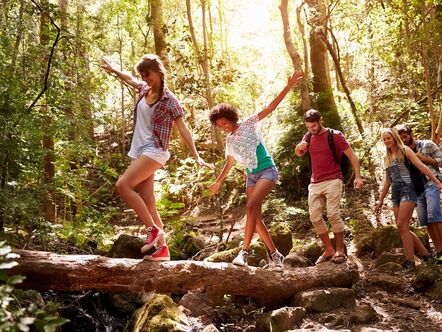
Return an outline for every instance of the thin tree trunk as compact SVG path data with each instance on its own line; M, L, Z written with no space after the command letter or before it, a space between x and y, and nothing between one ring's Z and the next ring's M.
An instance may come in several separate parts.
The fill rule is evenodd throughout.
M304 2L303 2L298 6L296 8L296 15L298 28L301 35L303 46L304 69L304 74L306 78L309 77L310 70L309 57L308 51L309 49L307 41L305 37L305 26L304 26L301 14L302 8L304 4Z
M55 221L54 191L51 189L55 172L54 139L52 135L52 118L49 113L47 104L45 100L43 100L40 107L40 111L44 119L45 127L43 130L43 138L42 142L43 150L43 183L45 184L47 192L47 197L43 209L45 217L48 220ZM40 14L40 30L39 34L40 40L40 45L44 50L49 44L50 39L49 32L50 27L48 14L43 10ZM45 65L49 59L47 54L40 60ZM41 4L43 8L47 8L49 2L45 0ZM41 81L44 82L44 75L42 75Z
M292 41L291 34L290 24L288 14L288 0L282 0L279 7L281 14L283 25L283 34L286 48L292 61L293 66L295 70L299 71L304 72L304 78L301 82L299 86L300 86L301 103L302 113L303 113L310 109L311 102L310 99L307 81L307 77L303 69L302 62L301 58L294 45Z
M196 36L192 18L191 7L190 0L186 0L187 15L191 37L195 54L204 74L205 81L206 95L206 99L208 106L208 108L212 108L214 104L212 94L210 82L210 77L206 46L204 52L201 52ZM205 5L202 6L203 15L203 19L204 21L205 16ZM203 30L205 31L205 22L203 21ZM206 2L202 1L202 4Z
M351 94L347 86L345 78L342 72L339 59L332 46L327 39L327 38L323 33L323 39L332 58L334 62L335 68L343 89L350 105L352 114L354 118L356 124L361 135L363 135L364 131L361 120L360 120L356 106L352 99ZM337 46L337 41L336 44Z
M313 77L313 90L315 94L316 103L316 107L321 113L325 121L325 125L343 131L341 122L334 99L329 70L327 47L323 40L322 34L325 34L325 29L327 22L324 3L320 0L310 0L306 3L310 6L309 23L311 27L309 39L310 49L310 58Z

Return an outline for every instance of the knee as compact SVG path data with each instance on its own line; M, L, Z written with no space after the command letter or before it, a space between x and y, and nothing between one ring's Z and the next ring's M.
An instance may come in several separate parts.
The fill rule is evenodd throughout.
M401 233L401 234L409 231L409 227L408 222L402 221L403 220L398 220L397 225L398 232Z
M127 182L120 178L115 185L115 189L118 194L121 195L125 190L125 189L129 188Z
M246 206L247 212L255 212L259 209L260 205L258 201L252 199L247 201Z

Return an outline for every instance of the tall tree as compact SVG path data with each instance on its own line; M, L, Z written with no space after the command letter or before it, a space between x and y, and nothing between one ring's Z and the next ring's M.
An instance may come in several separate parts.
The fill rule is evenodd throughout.
M187 17L189 26L189 31L191 36L194 52L196 56L198 62L202 69L204 76L205 81L206 99L208 108L212 108L214 104L213 99L210 78L209 60L206 46L207 44L206 36L204 36L204 47L203 51L201 51L199 44L197 40L194 26L192 16L192 10L190 0L186 0ZM202 1L203 27L204 35L205 35L206 26L205 19L205 0Z
M308 19L310 27L309 39L311 68L313 76L313 90L315 94L315 101L316 107L324 117L326 125L342 131L343 130L335 102L330 77L327 47L323 39L323 34L327 34L326 28L327 22L326 8L323 0L306 0L309 7L309 11Z
M155 47L156 54L161 58L166 69L170 74L170 62L167 49L167 44L165 31L165 27L163 17L163 0L149 0L150 5L153 28L154 39Z
M54 143L54 139L51 128L53 123L46 100L43 98L41 103L40 110L42 114L43 122L46 128L42 128L43 134L43 139L42 143L43 149L43 182L46 186L48 196L45 201L44 212L46 219L51 220L55 220L55 216L54 193L52 189L54 174L55 176L55 164ZM40 32L39 30L40 45L44 55L41 58L41 68L46 68L49 58L47 50L50 40L50 24L49 13L46 11L48 7L49 3L47 0L41 2L42 9L40 13ZM42 73L41 82L43 83L45 76L49 73Z
M304 79L299 83L301 94L301 111L304 112L311 108L311 103L308 86L308 79L306 76L306 72L303 67L302 60L292 41L291 35L291 31L288 13L288 0L281 0L279 8L281 13L283 25L283 32L285 44L293 65L294 69L298 71L304 72Z

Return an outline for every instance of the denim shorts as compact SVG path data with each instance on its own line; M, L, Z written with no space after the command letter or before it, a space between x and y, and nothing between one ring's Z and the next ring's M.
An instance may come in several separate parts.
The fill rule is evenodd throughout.
M417 205L417 213L419 222L421 226L427 226L431 223L442 222L441 208L440 203L440 192L434 183L430 184L430 185L426 184L424 192L418 196Z
M249 174L247 175L246 186L247 187L254 187L258 181L258 180L262 179L266 179L276 183L278 178L278 172L275 166L271 166L271 167L266 168L259 171L255 173Z
M417 195L414 188L412 184L408 184L404 182L400 182L394 181L391 185L391 198L393 207L395 207L399 206L401 202L410 202L417 203Z

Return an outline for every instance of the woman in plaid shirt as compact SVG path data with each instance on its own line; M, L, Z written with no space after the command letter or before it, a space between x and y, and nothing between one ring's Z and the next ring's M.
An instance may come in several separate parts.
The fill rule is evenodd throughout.
M214 167L201 159L196 149L190 132L183 119L184 113L177 98L165 85L165 69L159 57L153 54L147 54L142 57L134 67L141 77L141 81L128 74L115 69L108 61L102 59L102 68L109 73L114 74L121 80L137 91L139 95L134 111L134 130L130 150L128 154L132 159L131 164L116 183L116 189L118 193L135 211L147 228L147 236L146 241L141 251L146 252L156 244L158 249L151 255L146 255L144 259L156 261L170 260L170 254L164 238L163 225L157 210L154 192L154 173L165 165L170 156L168 149L173 126L175 123L179 132L198 164L212 169Z

